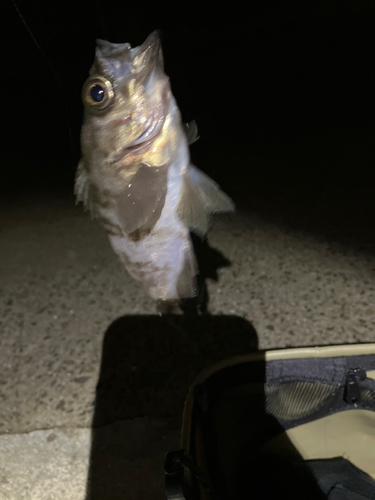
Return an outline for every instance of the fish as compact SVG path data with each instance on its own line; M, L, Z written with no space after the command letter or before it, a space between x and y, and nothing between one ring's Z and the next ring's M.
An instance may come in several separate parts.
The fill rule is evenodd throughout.
M189 146L199 138L195 122L184 124L171 88L169 77L165 74L161 41L158 32L154 30L142 45L132 48L129 43L113 43L100 39L96 40L95 59L82 89L84 112L81 134L81 159L77 168L75 183L75 197L106 230L111 245L130 275L142 283L148 294L160 304L180 304L182 300L197 297L197 276L199 272L190 232L204 239L211 228L213 214L235 212L234 203L209 176L190 163Z

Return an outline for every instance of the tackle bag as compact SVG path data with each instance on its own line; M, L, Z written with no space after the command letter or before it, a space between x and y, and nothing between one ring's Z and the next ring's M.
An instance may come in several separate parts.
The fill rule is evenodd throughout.
M274 500L279 499L320 500L362 500L375 499L375 344L352 345L290 349L260 352L228 359L204 371L196 380L190 390L184 407L181 450L167 453L165 464L166 497L170 500Z

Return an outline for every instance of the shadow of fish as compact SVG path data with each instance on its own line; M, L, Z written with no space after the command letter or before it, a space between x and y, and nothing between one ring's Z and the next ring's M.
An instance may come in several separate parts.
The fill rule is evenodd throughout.
M209 230L211 214L234 211L234 204L208 176L190 164L189 145L198 138L195 123L183 126L177 105L171 92L169 79L164 72L161 45L157 32L153 32L141 46L133 48L128 43L116 44L97 39L95 59L88 78L83 87L82 96L85 108L81 137L82 158L77 169L75 188L77 201L82 201L93 217L98 218L108 233L112 247L132 276L143 283L144 287L154 299L168 303L177 302L181 299L194 297L196 293L196 278L198 271L190 236L190 230L203 238Z

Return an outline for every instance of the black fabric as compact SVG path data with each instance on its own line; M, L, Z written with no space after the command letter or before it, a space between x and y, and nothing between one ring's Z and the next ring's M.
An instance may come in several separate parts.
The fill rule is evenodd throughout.
M375 355L371 355L330 357L326 358L302 358L268 361L266 368L266 382L268 386L277 385L295 380L336 385L341 385L344 381L347 371L354 368L361 367L366 371L371 370L375 370ZM375 381L371 381L374 388L375 386Z
M325 500L326 497L318 486L315 478L310 469L302 462L297 463L292 461L286 460L277 455L269 454L259 454L252 457L242 463L242 467L238 469L237 479L230 490L225 497L226 500L250 499L259 500Z
M319 486L329 500L371 500L375 499L375 481L362 471L357 468L348 460L340 457L340 458L329 460L312 460L304 462L310 469L316 479Z
M375 481L344 458L298 462L286 460L282 457L270 453L259 455L246 465L248 471L242 470L242 480L238 481L228 498L253 498L257 500L283 499L292 500L375 500ZM256 477L256 482L250 479Z

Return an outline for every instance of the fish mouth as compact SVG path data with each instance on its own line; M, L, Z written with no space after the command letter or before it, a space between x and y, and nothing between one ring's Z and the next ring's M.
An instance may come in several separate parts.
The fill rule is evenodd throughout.
M132 143L121 150L118 154L115 159L116 162L121 160L128 155L136 153L140 154L146 151L148 148L162 132L168 112L168 108L167 89L163 92L162 103L162 111L158 113L153 112L148 119L144 130ZM127 119L121 120L121 124L130 122L130 118L125 118Z
M140 154L146 151L155 139L161 134L165 120L165 116L160 120L152 120L148 125L144 131L128 146L122 149L116 157L115 162L119 161L131 154Z

